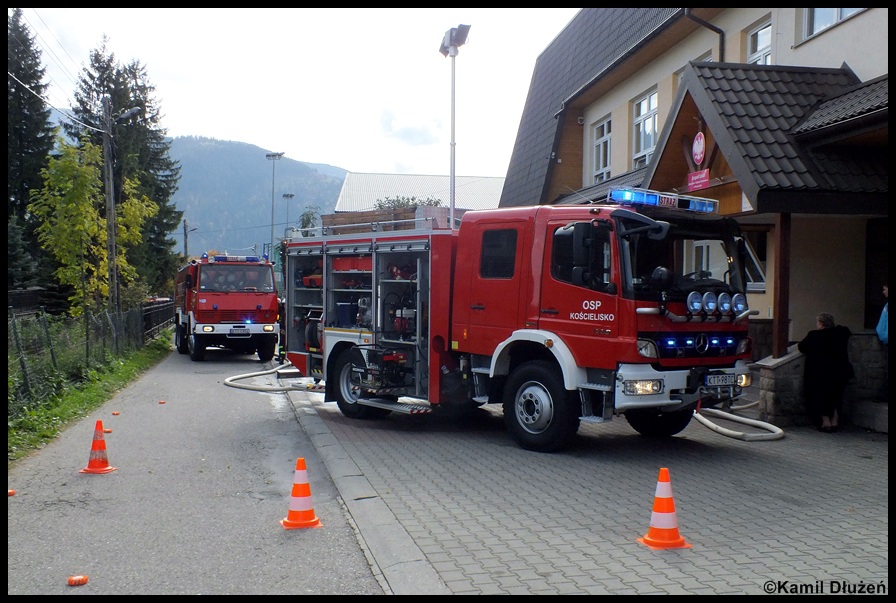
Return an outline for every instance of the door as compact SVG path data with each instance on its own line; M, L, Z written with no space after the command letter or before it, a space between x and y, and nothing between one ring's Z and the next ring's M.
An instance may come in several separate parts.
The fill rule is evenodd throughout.
M521 264L523 235L521 223L482 222L477 224L474 240L479 242L479 255L473 254L470 275L469 306L469 331L459 335L467 340L465 348L474 353L491 355L498 344L503 341L516 329L520 327L520 308L523 302L520 298L522 280L524 276Z

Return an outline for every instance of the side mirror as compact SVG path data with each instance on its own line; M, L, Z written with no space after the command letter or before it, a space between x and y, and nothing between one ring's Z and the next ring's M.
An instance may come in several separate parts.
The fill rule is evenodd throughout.
M193 278L191 274L187 274L185 278L185 285L187 289L192 289L193 285Z
M657 266L653 271L650 278L651 284L653 286L662 289L668 289L674 282L672 273L668 268L661 266Z
M578 222L573 225L573 266L588 266L592 252L591 247L593 244L593 226L588 222Z

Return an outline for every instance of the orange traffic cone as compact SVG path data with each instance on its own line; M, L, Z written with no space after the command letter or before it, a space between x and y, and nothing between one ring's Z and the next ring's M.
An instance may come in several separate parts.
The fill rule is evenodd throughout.
M104 431L102 421L97 419L88 466L81 470L80 473L103 474L116 470L116 468L110 466L107 458L105 441L103 435Z
M294 483L287 517L280 521L281 525L286 529L322 527L321 523L315 514L311 499L310 487L308 483L306 467L304 458L298 458L296 465Z
M691 548L690 546L679 533L668 468L660 468L648 534L636 540L653 549Z

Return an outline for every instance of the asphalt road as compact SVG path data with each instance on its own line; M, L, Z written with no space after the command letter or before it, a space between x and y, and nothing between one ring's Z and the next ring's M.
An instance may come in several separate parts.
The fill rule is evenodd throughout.
M219 594L384 594L384 589L357 537L357 533L336 488L283 392L250 392L224 385L225 378L264 370L256 356L242 356L210 349L205 362L197 362L175 353L91 415L64 431L58 439L32 456L18 461L8 473L8 487L17 491L8 498L8 594L176 595ZM322 527L286 529L279 522L290 516L298 458L305 459L311 506ZM102 421L106 460L93 465L116 468L101 474L80 472L89 466L97 421ZM276 376L263 375L239 382L276 386ZM87 585L68 586L68 576L87 575Z

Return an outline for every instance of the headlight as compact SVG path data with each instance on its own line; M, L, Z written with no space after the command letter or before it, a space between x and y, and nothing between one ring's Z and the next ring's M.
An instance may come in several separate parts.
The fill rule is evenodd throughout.
M700 293L693 291L687 295L686 305L688 312L693 314L701 311L702 307L702 298Z
M623 384L623 390L624 394L629 396L644 395L650 395L662 393L663 389L663 380L648 380L626 381Z
M718 297L718 306L719 310L723 313L728 313L731 311L732 303L731 296L726 292L721 292Z
M741 293L736 293L732 299L732 304L733 310L735 314L740 314L748 309L747 300L745 295Z
M716 312L717 307L717 299L716 295L712 292L705 292L702 298L702 302L704 310L708 313Z

